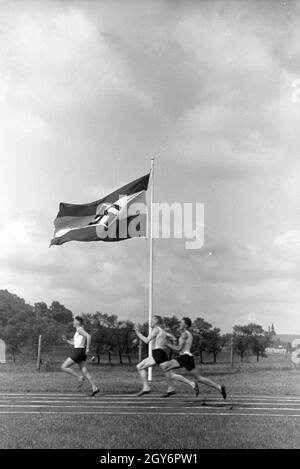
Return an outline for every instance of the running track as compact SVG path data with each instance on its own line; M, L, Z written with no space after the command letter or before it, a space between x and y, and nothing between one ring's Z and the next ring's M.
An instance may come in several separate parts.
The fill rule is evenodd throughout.
M162 398L154 392L146 396L139 397L127 394L98 394L95 398L83 393L40 392L32 393L9 393L1 392L0 397L0 414L34 414L99 415L187 415L244 416L296 417L300 418L300 397L294 396L265 396L243 395L232 395L225 401L217 394L201 395L197 398L192 395L184 395L179 393L169 398Z

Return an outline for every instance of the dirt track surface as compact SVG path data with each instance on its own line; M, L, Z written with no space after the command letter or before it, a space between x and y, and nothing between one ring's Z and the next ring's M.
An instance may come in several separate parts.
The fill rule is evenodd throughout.
M78 415L82 414L141 415L200 415L245 416L283 416L300 417L300 397L294 396L274 396L232 395L225 401L218 394L214 395L187 396L179 393L167 398L163 398L159 395L154 393L144 396L108 394L98 394L94 398L86 394L77 392L71 393L47 393L43 392L29 393L4 393L0 394L0 414L71 414Z

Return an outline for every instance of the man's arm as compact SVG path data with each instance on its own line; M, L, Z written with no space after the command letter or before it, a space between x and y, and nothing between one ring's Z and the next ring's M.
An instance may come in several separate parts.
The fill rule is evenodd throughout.
M172 334L168 332L166 333L166 337L171 339L173 342L176 341L176 337Z
M167 343L166 344L167 347L174 351L179 352L182 350L186 341L186 332L182 333L179 339L178 345L175 345Z
M68 340L63 334L62 339L70 345L73 346L74 344L74 340Z
M156 337L157 333L157 328L154 328L148 336L149 337L146 337L142 334L140 332L136 326L134 329L136 334L140 340L141 340L146 344L147 344Z

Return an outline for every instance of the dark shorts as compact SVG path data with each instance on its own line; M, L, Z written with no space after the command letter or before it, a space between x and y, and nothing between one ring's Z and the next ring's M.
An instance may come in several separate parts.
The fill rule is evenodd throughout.
M180 367L185 368L189 371L190 371L196 368L195 367L194 357L188 354L183 354L176 358L176 360L180 365Z
M168 356L165 350L161 349L154 349L152 352L153 358L158 365L165 362L169 360Z
M85 361L86 361L87 357L85 352L85 348L74 348L72 353L70 356L70 357L75 363L79 363Z

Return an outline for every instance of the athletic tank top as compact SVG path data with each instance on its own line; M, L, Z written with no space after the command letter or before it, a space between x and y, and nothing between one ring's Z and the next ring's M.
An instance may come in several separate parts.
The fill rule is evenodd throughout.
M159 327L157 327L158 331L158 333L155 338L153 348L156 349L164 349L167 337L166 335L166 331L165 331Z
M186 333L188 336L185 341L183 348L180 352L181 355L186 354L192 356L192 354L190 350L192 345L193 340L193 336L192 335L189 331L185 331L185 335Z
M74 335L74 348L85 348L86 338L82 335L76 330L75 334Z

